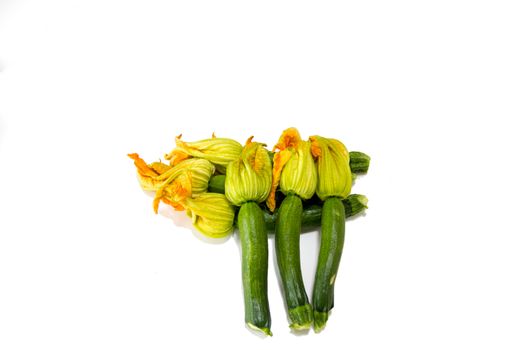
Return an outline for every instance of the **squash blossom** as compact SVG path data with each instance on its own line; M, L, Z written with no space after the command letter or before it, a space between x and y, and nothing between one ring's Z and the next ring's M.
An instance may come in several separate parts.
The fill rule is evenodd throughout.
M284 131L281 136L273 151L278 150L280 151L274 154L273 169L273 176L271 192L267 200L267 204L271 211L274 211L276 206L275 199L276 190L279 185L282 192L286 194L292 193L298 195L301 199L306 200L310 198L314 195L317 184L317 169L311 151L311 142L302 140L298 131L296 128L289 128Z
M187 215L192 219L193 226L203 234L211 238L221 238L227 236L233 229L235 212L234 208L223 194L211 193L201 193L195 196L195 191L192 187L194 182L190 171L186 171L174 181L171 185L165 188L162 199L165 203L170 205L176 210L185 210Z
M204 193L194 198L189 197L182 201L182 205L186 210L187 215L192 218L192 223L200 232L209 237L214 238L220 238L225 237L233 231L233 227L235 212L233 207L223 194L211 193Z
M171 165L175 165L184 160L190 158L201 158L209 161L216 166L217 171L224 173L228 163L238 158L242 150L242 145L236 141L228 138L218 138L213 135L212 138L194 142L185 142L181 140L181 134L176 139L176 148L164 157L169 160Z
M316 191L319 198L324 201L327 197L337 197L344 198L348 197L351 191L352 183L352 175L349 166L349 153L345 146L339 140L321 137L322 136L312 136L308 139L312 142L311 150L313 155L317 162L318 176L319 178Z
M164 179L160 175L165 173L173 167L161 162L155 162L148 164L136 153L131 153L133 154L128 154L128 157L134 160L134 163L137 169L137 171L139 182L143 190L148 191L156 191L157 186L162 183Z
M200 232L209 237L215 238L226 237L233 229L235 210L223 194L206 193L209 180L216 168L208 160L194 158L182 160L176 166L170 166L157 161L148 165L137 153L127 155L134 160L141 186L145 191L155 191L154 210L158 213L158 205L161 200L179 211L185 210L188 216L192 217L192 223Z
M275 224L275 243L278 268L286 303L290 328L297 330L305 330L310 328L312 324L312 310L304 284L300 267L300 247L301 219L303 211L302 201L311 198L315 192L317 184L317 170L311 151L311 142L303 141L297 129L289 128L284 131L274 149L280 152L274 153L272 190L266 202L271 211L275 211L275 193L279 185L285 197L280 205Z
M171 167L159 162L148 165L136 154L130 154L129 157L135 160L135 164L141 186L145 191L155 191L156 193L153 204L155 213L157 213L160 200L171 205L178 210L184 210L177 204L181 198L186 198L188 195L187 191L190 191L188 196L195 196L207 191L209 181L215 170L215 166L205 159L199 159L195 158L183 160L176 165Z
M345 209L342 200L350 195L352 184L352 176L349 165L349 154L344 144L337 140L313 135L310 139L312 143L312 154L316 159L319 178L316 191L317 195L323 202L321 220L320 248L317 263L312 300L314 332L319 333L326 325L330 312L334 304L334 284L336 279L344 244L345 232Z
M249 201L254 201L258 203L265 201L270 192L272 181L272 167L270 158L264 144L256 142L252 142L253 136L248 139L238 159L229 163L226 170L225 191L226 196L230 202L237 206Z
M245 323L250 328L261 332L267 335L271 335L271 319L267 291L268 259L268 237L263 212L258 203L264 202L270 193L272 178L272 170L271 161L264 144L252 142L253 137L249 137L238 159L229 163L226 169L225 188L225 193L228 200L235 205L240 207L237 218L241 248L242 275L245 312Z

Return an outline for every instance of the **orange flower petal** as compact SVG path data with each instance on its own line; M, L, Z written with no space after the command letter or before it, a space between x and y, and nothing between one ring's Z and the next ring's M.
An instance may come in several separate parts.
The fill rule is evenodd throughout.
M153 209L156 215L157 213L158 215L158 210L160 201L162 198L161 196L157 196L157 194L153 201Z
M298 130L297 129L292 127L285 130L283 132L277 144L274 146L273 151L277 150L275 149L283 150L289 147L297 149L298 146L301 141L301 138Z
M185 160L192 157L191 156L185 152L178 149L174 149L170 154L165 155L165 159L169 161L171 166L174 166Z
M166 172L172 168L172 167L168 165L161 162L154 162L149 165L150 168L160 175Z
M273 212L276 206L276 201L275 199L277 187L279 186L281 174L284 166L292 156L292 152L287 149L286 149L274 154L273 166L272 183L270 193L266 202L269 208Z
M141 159L137 153L132 153L127 156L134 160L134 163L140 175L145 176L154 177L160 175L155 170L148 166L148 164L142 159Z
M183 207L180 203L169 200L170 199L163 198L162 201L166 204L171 206L177 211L181 211L185 210L184 205Z
M158 208L161 200L175 208L175 210L183 210L184 208L183 203L186 198L191 197L192 191L191 176L191 172L187 171L184 175L180 175L173 183L162 186L156 193L153 203L154 212L158 214Z
M322 152L320 145L318 143L317 139L314 137L310 137L309 139L311 142L311 150L312 156L316 159L320 157Z

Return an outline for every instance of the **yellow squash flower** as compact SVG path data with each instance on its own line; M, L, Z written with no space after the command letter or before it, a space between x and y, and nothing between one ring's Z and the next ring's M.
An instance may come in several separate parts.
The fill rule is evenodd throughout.
M239 206L248 201L254 201L259 203L265 201L271 189L272 175L272 168L270 158L264 144L251 141L253 137L250 137L242 151L239 158L229 163L226 170L225 191L226 197L235 205Z
M153 162L148 165L137 153L127 154L133 160L136 167L140 185L146 191L156 191L157 187L164 181L160 175L165 173L173 167L161 162Z
M317 184L317 169L311 151L311 145L310 141L303 141L300 136L299 131L295 128L289 128L284 131L274 149L280 151L274 154L272 188L269 196L267 200L267 204L271 211L275 210L275 196L278 185L283 193L293 193L305 200L310 198L314 195Z
M310 136L310 140L312 144L311 150L314 157L316 159L319 179L318 182L316 192L320 199L324 200L328 197L335 197L346 198L350 194L352 185L352 175L349 166L349 153L345 146L339 140L321 137L322 136Z
M159 162L147 164L136 154L129 154L130 158L134 159L141 186L144 190L156 192L154 203L154 209L157 213L160 200L180 211L185 210L192 219L192 223L200 232L209 237L218 238L227 236L233 229L235 212L233 207L223 194L206 193L210 177L215 172L215 166L205 159L186 159L172 167Z
M143 189L147 191L155 191L156 193L153 205L156 213L158 212L158 208L160 200L173 205L178 211L183 209L179 206L174 205L171 203L178 203L181 198L198 195L207 191L209 181L215 170L215 166L206 160L194 158L184 160L172 167L166 165L159 162L148 165L136 154L129 154L130 158L134 159L140 183Z
M186 209L187 214L192 218L192 223L200 232L209 237L214 238L220 238L225 237L233 231L233 227L235 212L233 207L223 194L213 193L205 193L193 198L188 198L182 202L182 206Z
M176 139L176 148L169 154L164 157L169 160L171 165L175 165L184 160L192 157L205 159L214 164L219 172L224 173L228 163L238 158L242 150L242 145L234 140L226 138L218 138L213 135L212 138L194 142L185 142L181 140L181 134Z
M176 210L185 210L188 216L192 218L192 225L203 234L212 238L220 238L225 237L232 232L234 223L235 209L223 194L211 193L201 193L195 196L195 190L191 188L193 182L191 178L190 172L186 172L175 180L171 185L166 187L162 199L165 203L170 205Z

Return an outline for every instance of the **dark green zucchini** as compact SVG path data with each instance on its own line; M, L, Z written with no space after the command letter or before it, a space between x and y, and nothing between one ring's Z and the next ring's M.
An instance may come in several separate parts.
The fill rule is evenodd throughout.
M367 173L369 167L370 161L370 157L366 154L362 152L352 151L353 152L349 152L349 154L350 162L349 160L350 167L352 174L363 174Z
M301 232L307 232L318 229L321 224L322 206L318 204L304 204L301 216ZM363 212L367 207L367 197L359 194L351 194L350 196L342 201L345 208L345 218L357 215ZM275 232L275 230L277 215L266 209L263 210L264 219L268 233L271 234Z
M270 330L271 324L271 320L267 292L268 256L268 238L262 210L256 202L247 202L240 207L237 219L240 237L242 258L242 276L245 307L245 321L247 326L254 330L260 331L267 335L272 335Z
M321 228L321 242L314 285L313 298L313 308L314 328L315 332L319 332L325 327L328 317L328 312L333 308L334 302L334 287L340 261L344 244L345 230L345 209L341 199L334 197L327 198L323 204Z
M276 254L280 276L286 302L291 329L302 330L310 329L312 322L312 308L309 303L307 294L303 282L300 261L300 244L301 222L303 208L301 198L294 194L288 194L282 203L278 210L276 223L275 240Z
M225 182L226 176L224 175L215 175L210 178L210 180L208 184L208 192L219 193L224 194L225 192Z

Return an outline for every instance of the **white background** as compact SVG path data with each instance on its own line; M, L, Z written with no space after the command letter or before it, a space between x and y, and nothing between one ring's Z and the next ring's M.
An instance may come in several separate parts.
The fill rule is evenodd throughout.
M0 349L101 349L262 348L439 349L525 349L524 129L520 122L525 118L525 13L522 1L264 1L61 1L1 0L0 5ZM250 135L273 146L284 127L297 126L305 137L316 134L339 138L352 150L363 150L372 156L370 173L357 181L353 192L366 194L370 199L367 215L347 223L347 238L336 288L335 308L324 333L297 336L289 332L272 257L268 274L274 337L261 340L244 327L238 239L232 238L221 244L206 243L188 227L187 219L164 208L154 216L150 198L140 190L128 152L136 152L151 162L172 149L175 136L183 132L185 140L197 140L215 134L244 141ZM307 289L311 292L317 252L317 233L302 236L302 260Z

